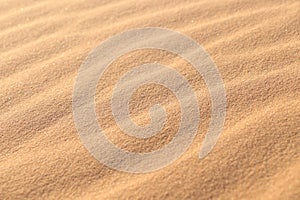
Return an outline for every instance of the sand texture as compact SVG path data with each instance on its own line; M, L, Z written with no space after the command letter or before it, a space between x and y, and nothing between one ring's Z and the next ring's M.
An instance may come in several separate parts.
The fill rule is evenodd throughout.
M300 199L300 7L300 0L190 0L186 1L174 0L144 0L140 1L128 0L119 1L115 0L90 1L78 0L67 1L47 0L0 0L0 199L185 199L289 199L293 200ZM148 152L158 149L169 142L176 132L180 118L179 105L171 91L159 85L145 85L135 92L129 105L133 120L141 126L149 123L148 107L158 102L164 105L169 115L164 129L154 137L147 139L135 139L123 133L115 122L110 109L110 100L113 87L124 73L133 67L149 62L156 62L171 66L186 77L196 92L201 114L201 122L195 140L182 157L170 165L153 173L139 174L126 173L108 168L92 157L81 142L74 124L72 112L72 93L78 69L91 50L109 37L129 29L143 27L161 27L178 31L192 38L205 48L218 67L223 79L227 95L227 114L222 134L212 152L200 161L198 155L202 142L209 126L211 102L204 82L190 64L169 52L153 49L134 51L117 59L99 81L96 98L96 110L99 124L104 127L108 138L121 148L138 152Z

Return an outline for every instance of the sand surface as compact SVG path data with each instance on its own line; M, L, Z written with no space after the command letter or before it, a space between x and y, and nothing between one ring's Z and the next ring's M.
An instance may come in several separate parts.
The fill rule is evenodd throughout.
M188 1L168 0L118 1L114 0L92 1L77 0L67 1L48 0L36 1L0 0L0 199L266 199L300 199L300 193L300 70L299 65L300 47L300 2L296 0L277 1L261 0L192 0ZM225 125L221 137L211 153L203 159L199 161L198 154L210 121L210 99L202 79L188 63L167 52L156 50L142 50L125 55L112 64L97 89L96 104L99 124L104 125L108 137L117 145L128 150L144 152L155 150L169 142L176 131L180 114L178 104L172 93L167 89L153 85L142 87L133 97L130 106L134 120L141 124L149 123L148 108L157 101L163 104L170 115L165 129L155 137L146 140L130 138L119 130L114 121L109 106L109 101L112 88L122 74L131 67L147 62L159 62L173 66L189 80L197 93L201 114L201 124L194 142L179 160L156 172L145 174L129 174L108 168L92 157L82 144L77 134L72 115L72 93L78 69L90 51L107 38L130 28L150 27L165 27L180 32L193 38L205 48L218 66L224 82L227 94L227 112Z

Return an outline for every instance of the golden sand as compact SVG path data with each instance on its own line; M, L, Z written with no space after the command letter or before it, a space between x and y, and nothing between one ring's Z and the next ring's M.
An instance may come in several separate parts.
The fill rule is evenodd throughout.
M296 0L277 1L261 0L192 0L186 1L174 0L112 1L82 0L66 1L46 0L38 1L0 0L0 199L183 199L300 199L300 193L300 122L300 70L299 65L300 47L300 2ZM170 91L154 86L142 89L134 95L130 106L138 124L148 123L149 119L147 107L158 98L172 116L167 122L168 127L161 134L146 141L133 140L119 130L112 117L109 108L110 93L121 72L147 61L156 61L171 65L186 76L194 87L198 96L201 115L201 124L195 140L188 150L179 160L156 172L144 174L132 174L116 171L105 166L92 157L82 144L78 136L72 116L72 93L78 69L90 51L107 38L131 28L162 27L178 31L191 37L205 48L217 65L224 81L227 94L227 112L225 125L222 134L212 152L202 160L197 157L210 120L210 100L202 80L189 64L166 52L150 50L131 53L122 57L113 63L97 90L96 104L99 124L105 126L109 138L122 148L143 152L157 149L171 140L178 126L178 104ZM148 100L144 102L140 94L147 90Z

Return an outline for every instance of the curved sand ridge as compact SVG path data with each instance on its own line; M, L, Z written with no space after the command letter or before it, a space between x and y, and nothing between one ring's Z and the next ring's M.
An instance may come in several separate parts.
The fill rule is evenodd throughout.
M300 4L298 0L278 1L221 1L217 0L185 1L135 1L131 0L117 1L87 1L75 0L70 2L45 0L41 1L10 1L0 0L0 168L0 199L48 198L53 199L69 198L88 199L175 199L296 199L300 197L300 157L300 124L300 70L299 66L300 44ZM220 70L227 92L227 118L221 137L211 153L202 160L198 160L198 153L210 120L210 101L202 79L196 73L189 64L173 55L159 51L148 51L134 52L122 57L112 64L98 89L96 100L99 124L104 125L109 138L119 146L132 150L147 151L155 149L171 140L177 127L178 117L178 103L167 91L157 87L143 88L154 93L145 99L139 94L134 95L132 106L134 120L141 124L149 122L147 106L158 98L172 115L167 124L167 128L155 138L146 141L134 140L121 133L111 116L109 107L110 93L120 74L132 67L147 61L155 61L167 64L175 68L189 80L197 93L201 115L201 124L196 138L186 153L178 160L169 166L153 173L137 175L124 173L107 168L92 157L80 142L72 117L72 93L77 71L89 52L108 37L129 29L151 26L168 28L184 33L199 42L209 53Z

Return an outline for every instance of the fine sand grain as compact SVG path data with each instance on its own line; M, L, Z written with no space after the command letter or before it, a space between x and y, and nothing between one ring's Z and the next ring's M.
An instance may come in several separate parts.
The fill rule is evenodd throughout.
M112 0L92 1L76 0L69 1L45 0L0 0L0 199L265 199L300 199L300 61L300 2L296 0L199 0L145 0L141 1L127 0L120 1ZM128 150L142 152L153 151L170 142L177 130L180 117L179 105L172 92L165 88L155 85L142 86L133 96L129 106L134 120L140 124L149 124L148 107L157 102L163 103L169 115L165 129L155 137L147 139L134 139L123 133L117 126L112 116L109 102L112 89L122 74L132 67L148 62L157 62L174 67L188 79L195 90L198 98L201 115L201 124L194 142L181 158L167 167L152 173L142 174L130 174L109 169L92 157L82 144L78 136L72 116L72 93L78 69L90 51L107 38L131 28L162 27L178 31L191 37L205 48L217 65L224 81L227 94L227 112L225 125L222 134L212 152L202 160L197 157L210 121L210 99L203 81L190 64L168 52L156 50L143 50L132 52L121 57L113 63L97 85L96 107L99 124L105 127L107 137L120 147Z

